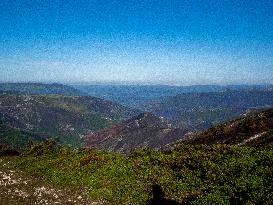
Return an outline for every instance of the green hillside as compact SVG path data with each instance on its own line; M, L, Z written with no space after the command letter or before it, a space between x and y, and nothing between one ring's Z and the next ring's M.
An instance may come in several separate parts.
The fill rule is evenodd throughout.
M7 144L11 146L11 147L15 149L19 149L24 148L29 141L32 140L36 142L41 142L48 138L49 136L44 135L40 133L34 133L30 131L25 130L21 130L5 124L2 124L0 121L0 144Z
M200 132L192 136L192 139L188 141L188 143L201 144L214 144L219 143L232 144L236 144L242 146L268 147L273 147L273 109L268 109L263 111L255 112L249 114L244 117L234 120L226 122L202 132Z
M98 129L104 128L111 124L128 118L134 114L134 111L112 102L88 96L74 96L52 95L29 95L7 94L0 94L0 118L2 123L16 128L33 132L37 132L43 135L51 136L58 139L61 144L69 144L73 146L82 146L81 138L85 135L93 132ZM13 143L7 139L6 140L9 145Z

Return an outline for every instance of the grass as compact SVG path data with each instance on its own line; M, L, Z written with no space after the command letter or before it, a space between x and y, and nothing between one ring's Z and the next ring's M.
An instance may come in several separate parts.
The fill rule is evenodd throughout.
M132 151L128 156L125 156L115 153L90 149L73 149L59 146L53 141L48 141L45 143L40 143L31 145L22 153L20 157L15 158L14 164L18 167L31 175L43 177L47 181L57 186L66 187L75 187L86 186L90 188L90 195L92 199L106 201L112 204L147 204L148 200L152 198L152 185L160 185L167 199L171 199L184 204L273 204L273 150L258 149L247 147L243 147L224 145L214 145L210 146L202 145L184 145L172 151L166 152L155 151L150 149L145 149Z
M71 205L76 204L87 205L94 204L101 205L106 203L95 201L89 197L88 187L84 187L82 186L78 188L72 187L71 188L67 187L63 188L57 187L52 184L47 182L40 177L36 177L30 176L27 172L23 172L14 166L13 162L15 157L8 156L0 158L0 205L9 205L13 204L17 205L44 204L60 204Z

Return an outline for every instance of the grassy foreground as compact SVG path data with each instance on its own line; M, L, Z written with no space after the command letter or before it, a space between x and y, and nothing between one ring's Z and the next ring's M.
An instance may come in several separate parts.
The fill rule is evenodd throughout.
M152 197L152 185L159 185L164 193L166 198L171 199L184 204L273 204L273 150L263 150L247 147L243 147L223 145L214 145L210 146L202 145L184 145L172 151L166 152L155 151L150 149L136 150L126 157L115 153L90 149L82 149L78 150L57 146L54 141L49 141L45 143L32 144L21 156L13 158L15 166L34 176L39 176L57 186L72 187L86 186L90 188L90 195L92 199L109 202L109 204L147 204Z

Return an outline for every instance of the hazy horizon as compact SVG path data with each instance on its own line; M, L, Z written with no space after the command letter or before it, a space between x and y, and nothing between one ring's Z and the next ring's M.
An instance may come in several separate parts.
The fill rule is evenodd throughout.
M202 0L198 1L188 0L181 1L175 0L149 1L145 0L137 1L133 0L125 1L106 0L102 2L98 1L72 0L62 1L58 0L46 1L14 0L16 1L2 0L0 4L0 75L0 81L7 82L39 82L84 83L151 84L183 85L240 84L273 84L273 4L266 0L256 1L252 0L232 1Z
M0 83L6 84L10 83L14 84L18 83L27 84L53 84L72 85L78 85L89 86L87 85L93 86L97 86L95 85L102 86L160 86L181 87L202 86L224 86L222 87L229 86L273 86L273 83L226 83L220 84L222 83L206 84L183 84L167 83L147 82L127 82L121 81L117 82L109 81L102 81L84 82L80 82L66 81L68 82L60 81L0 81Z

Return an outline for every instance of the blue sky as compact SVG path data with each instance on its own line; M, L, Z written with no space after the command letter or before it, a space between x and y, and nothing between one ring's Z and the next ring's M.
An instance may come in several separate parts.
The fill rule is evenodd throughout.
M273 1L233 0L139 0L113 1L85 0L70 1L50 0L0 0L0 81L69 82L111 82L176 84L180 85L197 84L230 84L273 83Z

